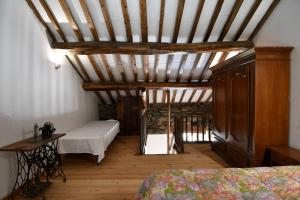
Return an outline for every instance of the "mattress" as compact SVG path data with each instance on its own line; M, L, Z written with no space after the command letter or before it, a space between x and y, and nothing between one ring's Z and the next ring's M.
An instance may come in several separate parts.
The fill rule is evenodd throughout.
M64 136L59 139L58 144L58 150L60 154L73 153L87 153L99 156L98 157L98 163L104 158L104 153L107 148L111 143L119 132L119 122L116 120L107 120L105 121L93 121L81 127L75 129L69 132Z
M300 199L300 166L283 166L281 167L270 167L248 168L244 169L238 168L213 169L175 170L170 170L155 172L144 180L136 197L137 200L153 200L174 199L178 200L189 199L233 199L237 200L242 199L276 200L279 199Z

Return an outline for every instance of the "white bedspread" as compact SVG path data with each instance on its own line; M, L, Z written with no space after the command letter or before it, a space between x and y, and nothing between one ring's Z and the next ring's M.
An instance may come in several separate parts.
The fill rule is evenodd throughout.
M109 120L105 121L93 121L79 128L73 130L65 134L66 135L59 139L58 150L60 154L71 153L87 153L99 156L98 157L98 164L104 157L104 153L107 148L119 132L119 122L116 120Z

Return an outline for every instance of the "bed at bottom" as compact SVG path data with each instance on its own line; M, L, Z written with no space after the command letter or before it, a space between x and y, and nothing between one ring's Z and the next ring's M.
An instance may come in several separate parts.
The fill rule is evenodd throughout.
M236 168L213 169L173 170L159 171L154 173L145 179L137 194L136 199L140 200L144 199L161 200L167 199L178 200L207 199L260 199L264 200L283 199L300 199L300 166L284 166L282 167L274 167L244 168L246 169Z

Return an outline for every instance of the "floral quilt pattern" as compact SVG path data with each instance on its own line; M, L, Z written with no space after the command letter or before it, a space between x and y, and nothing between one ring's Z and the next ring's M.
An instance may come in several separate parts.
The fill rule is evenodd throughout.
M243 169L239 168L209 169L198 169L188 170L184 169L174 170L168 170L155 172L145 179L136 196L136 200L211 200L215 199L232 200L247 199L252 200L273 200L282 199L295 200L300 199L300 166L283 166L281 167L271 167L247 168Z

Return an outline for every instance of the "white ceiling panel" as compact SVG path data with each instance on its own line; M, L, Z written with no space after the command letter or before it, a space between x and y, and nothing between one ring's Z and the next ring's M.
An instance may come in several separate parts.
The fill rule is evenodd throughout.
M157 98L156 102L158 103L162 103L163 91L164 90L157 90Z
M193 40L194 44L196 42L202 42L204 38L205 34L210 22L212 16L214 11L215 6L217 2L217 0L208 0L210 1L205 1L205 3L201 14L200 17L196 32Z
M192 28L194 22L193 21L193 20L195 17L198 5L199 0L186 0L185 3L182 17L180 27L178 36L177 43L186 43L188 42L188 38Z
M222 30L225 25L228 18L233 7L235 3L235 0L226 0L225 3L223 3L222 7L216 22L212 30L212 32L210 36L208 41L211 42L219 41L218 40Z
M94 58L98 66L98 67L100 70L106 81L110 81L110 79L105 67L102 60L99 55L93 55Z
M115 35L117 41L127 41L126 32L123 15L122 13L122 9L120 0L108 0L110 1L106 1L110 18L112 22L113 28Z
M241 8L229 29L229 30L224 39L225 41L229 41L233 40L235 35L246 17L252 6L255 1L256 0L245 0L247 1L243 1Z
M99 79L93 68L93 67L88 59L86 55L80 55L78 56L81 62L85 68L85 69L90 77L92 81L99 81Z
M193 103L198 102L200 96L202 92L202 90L197 90L192 100L192 102L195 102Z
M178 0L166 0L165 5L165 14L163 24L162 41L163 42L172 42L173 37L174 27L175 26L177 10Z
M140 13L139 4L139 0L127 0L127 4L129 16L131 24L131 28L132 32L133 42L141 42L141 35L140 18Z
M160 0L148 0L147 3L147 15L148 33L148 41L151 42L157 42L158 38L159 29L160 13Z
M99 39L102 41L107 41L110 39L109 35L105 22L100 5L98 0L86 0L86 1L88 8L88 9L93 20L95 25L95 27L99 36Z
M240 40L247 40L250 35L255 28L258 23L265 13L270 6L273 1L274 0L264 0L260 5L256 11L254 15L246 27L241 36L239 39Z

